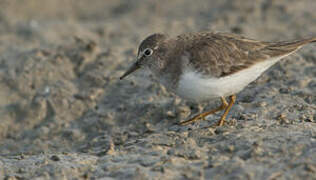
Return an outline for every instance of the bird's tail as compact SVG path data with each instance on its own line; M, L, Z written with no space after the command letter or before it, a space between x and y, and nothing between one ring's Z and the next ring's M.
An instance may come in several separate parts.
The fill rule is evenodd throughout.
M316 42L316 37L312 38L311 37L308 41L311 43Z
M301 48L304 45L311 43L316 42L316 37L312 38L308 38L292 41L286 41L278 42L268 43L267 47L265 49L270 52L271 55L274 56L279 56L287 54L290 54Z
M293 42L293 43L298 45L299 46L300 46L311 43L316 42L316 37L312 38L309 38L296 41Z
M277 43L274 45L280 47L284 46L283 47L291 49L292 48L294 49L299 48L304 45L307 44L311 43L316 42L316 37L312 38L308 38L292 41L286 41Z

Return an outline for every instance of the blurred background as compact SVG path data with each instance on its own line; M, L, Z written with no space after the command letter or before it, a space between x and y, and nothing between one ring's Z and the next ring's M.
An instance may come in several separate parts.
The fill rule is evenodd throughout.
M83 0L45 0L41 1L37 0L23 1L14 0L10 1L4 0L1 3L1 41L12 40L17 43L23 39L32 44L36 43L49 44L53 44L57 41L64 40L68 41L73 36L87 36L99 39L101 34L104 41L110 34L115 33L123 35L127 34L132 37L141 38L148 34L155 32L167 32L171 34L178 34L182 32L207 30L230 31L252 37L266 40L275 39L293 38L302 36L311 35L315 21L315 3L311 0L305 0L299 1L291 0L281 1L265 0L247 1L237 0L232 1L228 0L219 1L215 0L206 1L204 0L198 0L194 2L177 0L173 1L162 0L160 1L146 1L140 0L130 1L110 0L106 1L100 0L93 0L88 2ZM4 39L4 33L8 39ZM18 35L16 38L12 37Z
M241 157L239 153L248 150L253 142L251 138L256 137L256 133L241 131L242 143L234 130L244 127L236 127L229 130L233 135L232 140L222 144L217 144L224 135L211 135L209 131L202 131L195 135L178 129L172 125L205 108L210 108L213 103L197 104L183 101L169 93L151 76L143 72L139 72L124 81L117 81L119 77L133 61L140 41L150 34L160 32L176 35L187 32L208 31L222 31L240 34L250 38L267 41L289 40L298 38L316 36L316 0L194 0L156 0L150 1L139 0L0 0L0 150L1 160L0 175L31 178L40 177L84 177L85 173L95 177L109 176L116 178L125 178L131 175L150 177L158 175L162 178L191 177L200 177L206 174L210 176L223 171L212 167L214 160L209 158L220 156L214 149L232 152L226 157ZM240 94L240 102L232 112L232 121L240 121L248 126L258 128L259 124L267 127L282 124L283 120L275 117L289 117L285 124L316 121L316 92L315 50L310 46L291 58L283 62L261 78ZM282 152L269 147L281 147L279 143L291 138L291 132L299 132L301 139L306 140L306 151L316 146L308 140L315 138L315 122L312 130L300 129L283 130L270 128L266 133L273 139L279 137L280 141L267 145L265 150L273 153ZM269 177L273 170L261 170L266 165L253 163L248 166L237 164L247 159L235 160L219 158L218 167L242 168L232 176L248 177L246 170L253 166L251 178ZM182 154L185 160L172 162L169 166L174 172L151 169L164 160L156 160L162 157L176 157ZM294 174L301 173L307 177L313 173L296 166L283 177L290 177ZM193 139L184 139L184 145L173 151L169 152L178 138L189 137ZM192 167L192 159L199 159L201 163L193 166L202 170L179 168L180 164ZM54 164L56 157L59 161L82 165L70 169L66 164ZM315 158L315 152L297 158L302 161ZM283 148L290 149L300 141L294 138ZM208 141L200 140L201 136L215 138ZM284 157L289 158L291 153L285 155L281 153L276 159ZM111 158L120 158L115 165L115 169ZM238 146L237 150L229 150L232 144ZM286 132L286 138L274 132ZM262 111L263 101L269 104ZM52 154L61 154L51 159ZM209 167L210 172L200 167ZM33 162L38 162L41 166L37 167ZM147 153L148 157L141 159ZM270 157L271 163L275 160ZM214 151L208 150L212 147Z

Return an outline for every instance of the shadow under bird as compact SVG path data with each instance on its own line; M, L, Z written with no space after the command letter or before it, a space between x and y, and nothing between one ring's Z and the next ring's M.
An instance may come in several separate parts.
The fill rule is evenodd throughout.
M263 42L250 39L237 35L226 33L203 32L183 34L173 38L163 34L152 34L142 41L139 47L138 52L137 61L119 78L122 79L133 72L141 68L148 68L167 89L186 99L198 102L220 98L222 102L221 106L217 108L197 115L185 121L179 123L185 125L194 122L218 111L225 111L216 125L222 126L229 111L236 100L236 94L261 75L266 70L283 58L293 53L304 45L309 43L316 42L316 37L292 41L274 42ZM229 102L226 101L226 97L229 97Z

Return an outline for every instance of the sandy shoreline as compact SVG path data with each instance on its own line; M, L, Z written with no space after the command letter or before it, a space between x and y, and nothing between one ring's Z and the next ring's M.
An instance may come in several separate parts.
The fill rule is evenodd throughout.
M134 60L138 44L144 37L154 32L164 32L175 35L185 32L204 31L224 31L238 33L255 39L268 41L287 40L312 36L316 36L316 4L311 0L294 1L290 0L282 1L244 0L228 1L159 1L111 1L94 0L89 3L83 0L73 1L42 1L34 0L27 3L16 1L0 1L0 116L0 179L99 179L103 178L126 179L316 179L316 44L309 45L277 64L237 96L237 103L229 114L227 126L215 128L208 127L219 119L220 114L210 116L204 121L183 127L174 124L204 109L208 109L217 105L219 101L198 104L185 101L168 92L147 72L139 72L123 81L117 79Z

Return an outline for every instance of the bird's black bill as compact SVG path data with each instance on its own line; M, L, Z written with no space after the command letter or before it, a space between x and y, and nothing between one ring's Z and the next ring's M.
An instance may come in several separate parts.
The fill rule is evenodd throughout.
M120 78L120 80L121 80L133 72L140 68L140 65L138 63L134 63Z

